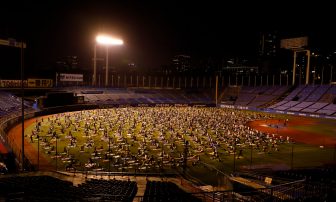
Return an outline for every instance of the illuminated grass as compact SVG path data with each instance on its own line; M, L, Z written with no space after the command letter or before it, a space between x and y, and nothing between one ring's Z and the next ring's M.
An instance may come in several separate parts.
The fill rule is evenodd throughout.
M187 173L205 183L215 185L219 183L218 179L223 176L217 170L226 173L232 172L235 166L236 170L267 167L275 169L289 169L293 166L294 168L319 166L330 162L335 161L335 148L320 148L317 146L298 144L293 144L293 160L292 157L292 144L286 144L280 144L279 151L275 151L268 153L264 153L258 150L254 146L252 149L252 164L251 161L251 148L238 147L236 151L242 150L242 156L238 158L234 161L233 154L229 154L221 148L218 151L219 155L219 159L215 158L205 152L200 154L201 163L193 165L191 161L188 161ZM79 130L75 131L74 125L65 129L63 134L59 125L54 126L59 138L57 142L57 153L63 156L64 147L69 146L70 140L65 137L71 130L73 136L77 138L77 146L69 149L69 153L75 160L75 164L76 169L81 171L92 170L85 167L93 153L95 147L98 149L102 148L101 153L109 151L109 143L101 139L103 132L98 132L98 135L92 136L94 143L93 148L85 148L83 153L80 150L80 146L84 145L88 137L84 136L84 129L85 121L78 122ZM108 135L111 139L110 148L114 156L120 156L128 146L130 154L136 156L139 150L139 143L145 139L141 133L141 125L139 122L132 130L132 123L118 124L113 124L113 127L109 130ZM178 165L178 169L168 166L161 162L159 153L163 151L170 152L170 149L160 142L159 149L149 149L148 157L154 156L154 162L150 165L146 166L142 164L129 166L123 169L119 166L120 162L116 162L112 157L110 167L108 159L104 159L104 155L100 155L102 158L93 161L100 164L94 168L101 168L105 171L119 172L123 171L128 172L171 172L182 171L182 162ZM56 146L55 141L51 141L52 137L47 133L50 125L43 122L40 135L40 143L46 138L48 142L52 142L52 146ZM40 151L43 156L56 166L55 156L55 152L47 154L42 145L40 145ZM181 141L177 146L172 155L177 158L183 153L185 147ZM159 132L154 130L156 126L149 124L145 127L153 132L153 138L159 139ZM63 162L60 157L57 162L57 169L64 170L69 163ZM115 134L121 127L121 135L125 140L125 144L121 144ZM35 127L34 123L26 129L26 134L30 135ZM189 136L184 135L185 140L190 140L189 150L195 146ZM167 140L173 137L168 131L162 131ZM33 145L37 151L37 140L35 137ZM91 124L89 127L99 129L99 126ZM111 117L111 123L118 118L116 117ZM151 142L146 142L147 147L151 146ZM64 115L60 120L64 122ZM324 128L320 124L317 128ZM30 141L29 136L26 141ZM328 129L324 131L332 131ZM236 157L239 155L237 151ZM209 131L210 135L213 132Z

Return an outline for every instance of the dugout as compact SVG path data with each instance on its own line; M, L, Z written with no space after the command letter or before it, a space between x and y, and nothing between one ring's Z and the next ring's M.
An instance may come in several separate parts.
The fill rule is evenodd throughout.
M70 92L48 92L44 98L43 103L43 107L53 107L58 106L71 105L76 104L75 102L75 98L74 93Z

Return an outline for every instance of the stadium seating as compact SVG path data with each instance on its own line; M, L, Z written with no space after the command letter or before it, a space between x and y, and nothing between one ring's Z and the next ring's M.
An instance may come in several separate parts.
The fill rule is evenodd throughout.
M336 96L336 89L335 85L302 85L297 87L287 96L281 101L270 106L269 108L277 110L283 110L297 112L302 112L327 115L333 116L336 115L336 104L333 102Z
M202 104L210 104L215 102L208 93L202 92L190 92L179 90L168 90L146 89L140 90L120 90L116 91L110 90L104 90L102 94L100 90L99 93L93 93L96 91L91 91L94 92L90 94L81 90L76 91L78 96L84 96L84 100L88 103L109 104L162 104L185 104L189 103Z
M171 182L151 181L147 181L145 193L143 202L147 202L162 201L162 202L167 201L181 201L194 202L201 201L201 200L187 193L181 189L175 184Z
M1 198L11 201L72 201L77 201L81 199L80 195L76 188L71 183L64 181L48 176L18 176L14 177L8 177L0 179L0 194Z
M91 199L89 198L99 197L99 200L114 201L123 201L128 202L132 201L137 191L137 187L136 182L132 181L110 180L102 180L92 179L92 180L85 182L87 183L81 184L78 188L81 196L84 198Z
M128 202L132 201L137 191L137 187L136 182L132 181L110 180L111 181L93 179L82 184L77 187L73 186L71 182L60 180L56 178L44 175L40 176L24 176L6 177L0 178L0 199L11 201L121 201Z
M7 92L0 91L0 124L14 117L20 116L22 112L21 109L22 109L22 105L21 98ZM37 109L35 108L33 108L33 103L25 100L24 103L24 109L25 114L37 111Z
M326 167L314 168L299 169L293 170L281 171L277 171L273 173L274 176L289 179L296 180L305 179L306 185L307 195L302 197L303 199L308 197L308 193L311 197L309 201L333 201L336 196L336 180L335 175L336 177L336 171L335 166L324 166ZM313 192L313 196L311 195Z
M335 197L336 178L335 177L335 166L327 166L315 168L310 168L290 170L280 170L276 171L268 170L262 170L251 172L236 173L237 176L252 182L268 187L272 187L271 192L266 189L262 190L254 189L250 186L236 182L233 184L235 192L239 193L241 195L250 197L251 202L255 200L263 201L267 199L266 201L332 201ZM264 182L267 177L272 179L271 186ZM274 197L270 198L270 196L264 193L272 194Z
M255 87L247 86L242 86L239 91L240 92L236 91L236 94L232 94L234 90L228 90L227 93L230 97L237 97L237 98L234 103L234 105L245 106L258 107L270 102L275 99L282 95L282 94L288 90L288 86L259 86ZM224 96L224 100L231 100ZM225 103L225 101L224 102L221 103ZM227 87L230 88L232 87Z

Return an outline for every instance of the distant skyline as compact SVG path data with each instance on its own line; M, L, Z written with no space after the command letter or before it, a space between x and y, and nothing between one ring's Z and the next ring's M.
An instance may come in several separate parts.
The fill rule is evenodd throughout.
M300 5L282 1L276 2L249 2L239 1L235 3L201 1L197 3L193 2L167 1L150 3L146 1L99 1L49 1L36 3L11 3L3 7L0 16L0 38L11 37L26 40L28 47L26 52L27 68L34 68L47 67L54 64L58 58L71 55L78 56L81 68L90 69L92 65L93 50L95 35L99 33L108 33L120 37L125 41L125 45L111 50L111 65L134 62L140 66L148 68L158 68L162 65L169 64L173 56L179 54L188 54L194 57L211 57L244 56L257 57L259 33L263 31L278 31L285 34L298 36L309 35L314 46L322 50L331 50L336 47L334 20L332 6L304 2ZM100 57L104 57L103 51Z

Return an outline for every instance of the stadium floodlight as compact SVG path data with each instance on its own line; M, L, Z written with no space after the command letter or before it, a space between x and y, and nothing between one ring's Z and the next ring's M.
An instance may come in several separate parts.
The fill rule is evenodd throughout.
M114 46L123 45L123 40L116 38L104 35L98 35L96 38L96 42L100 44L106 45L110 45Z
M105 45L106 47L106 68L105 83L106 88L108 85L108 47L111 46L120 46L124 43L122 39L115 38L107 35L98 35L96 38L96 42L99 44ZM95 44L94 57L94 66L93 81L94 86L96 83L96 46Z

